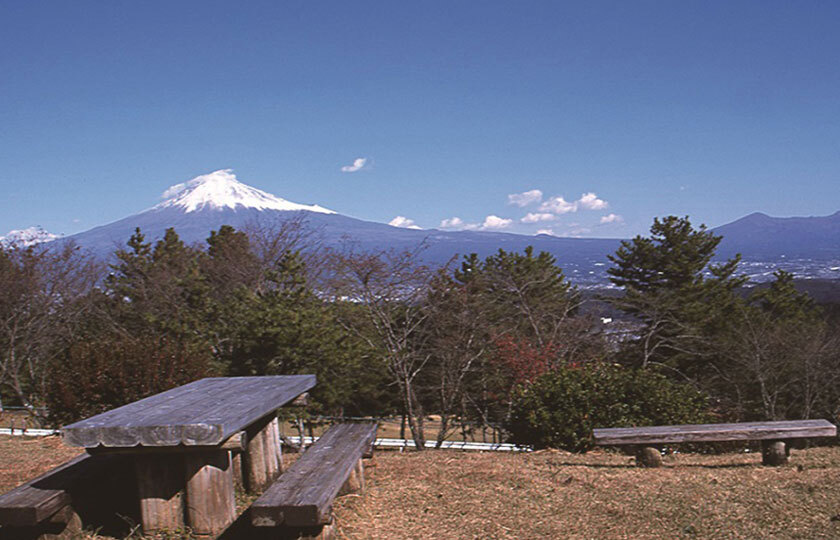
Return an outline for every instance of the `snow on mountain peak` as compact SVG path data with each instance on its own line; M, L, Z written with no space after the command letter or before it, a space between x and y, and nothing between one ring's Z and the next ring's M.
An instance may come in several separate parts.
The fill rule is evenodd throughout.
M38 244L53 241L61 236L49 232L39 226L33 226L26 229L9 231L5 236L0 237L0 245L23 247L27 247Z
M179 207L188 213L207 208L213 209L236 208L240 206L246 208L299 211L308 211L331 214L336 212L317 205L303 205L286 200L239 182L231 169L223 169L199 176L187 182L171 186L161 196L166 199L154 208Z

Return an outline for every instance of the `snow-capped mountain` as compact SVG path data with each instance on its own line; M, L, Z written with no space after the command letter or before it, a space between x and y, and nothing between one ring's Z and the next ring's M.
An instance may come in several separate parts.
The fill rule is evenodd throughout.
M199 176L187 182L172 186L162 195L168 199L155 206L152 210L170 208L181 208L184 212L189 213L207 209L212 210L236 209L240 207L244 209L291 211L306 211L330 214L335 214L335 212L317 205L306 205L291 202L239 182L232 170L226 169Z
M164 192L165 200L151 208L118 221L67 237L105 260L123 246L138 226L147 239L153 241L162 237L167 228L174 227L185 243L203 243L212 231L226 224L241 229L255 224L270 226L278 221L301 217L317 235L320 246L334 246L349 242L361 250L412 249L425 241L427 248L422 254L429 263L445 263L457 254L476 253L484 257L500 249L521 251L528 246L555 254L568 274L588 279L601 269L595 263L603 264L605 254L613 252L618 246L618 240L561 238L545 235L529 236L500 232L423 230L398 227L349 217L315 204L302 204L289 201L240 182L231 170L219 170L171 187Z
M424 258L431 263L446 264L453 256L475 253L483 257L502 249L521 252L528 246L553 254L566 274L578 285L607 285L608 254L615 253L620 241L615 239L561 238L542 234L534 236L484 231L466 231L420 230L361 220L343 215L318 205L291 202L240 182L231 170L219 170L173 186L164 193L165 200L153 207L115 222L67 237L103 259L109 259L116 249L123 247L138 226L149 241L153 241L162 237L167 228L174 227L184 242L202 245L212 231L226 224L242 230L254 225L264 227L293 218L300 218L316 233L319 246L335 247L348 242L361 250L412 249L425 242ZM784 268L801 277L840 278L840 213L821 218L774 218L761 214L754 214L712 230L725 237L718 251L718 259L728 257L738 251L745 257L741 269L756 280L770 279L775 268Z
M20 247L28 247L34 245L52 241L61 237L60 236L49 232L39 226L33 226L25 229L9 231L5 236L0 237L0 244L5 245L14 245Z

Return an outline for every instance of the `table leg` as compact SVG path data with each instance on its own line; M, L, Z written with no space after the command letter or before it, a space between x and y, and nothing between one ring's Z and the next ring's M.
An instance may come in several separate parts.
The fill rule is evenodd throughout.
M184 480L183 457L179 455L137 455L134 460L142 527L145 533L160 531L175 531L184 529Z
M247 446L244 463L248 482L248 490L252 493L264 491L281 473L281 452L279 438L279 425L276 417L265 419L249 429Z
M226 529L236 519L236 507L232 464L229 450L209 450L189 453L185 456L186 474L186 509L187 521L195 534L202 536L216 535Z

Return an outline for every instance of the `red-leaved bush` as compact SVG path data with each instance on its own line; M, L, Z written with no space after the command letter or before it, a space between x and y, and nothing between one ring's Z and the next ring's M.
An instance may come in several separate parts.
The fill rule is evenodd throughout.
M513 385L526 384L532 383L539 376L564 365L561 356L561 347L553 343L549 343L543 346L536 345L527 340L521 339L517 340L510 336L503 336L495 340L496 352L495 359L498 365L507 372Z

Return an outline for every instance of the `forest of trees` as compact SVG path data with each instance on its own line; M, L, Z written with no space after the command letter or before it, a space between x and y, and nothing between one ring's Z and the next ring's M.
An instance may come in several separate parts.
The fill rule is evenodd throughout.
M499 251L483 259L471 254L440 269L422 264L423 246L412 252L362 253L351 248L322 249L302 220L241 231L225 226L211 233L203 246L187 246L171 228L160 241L149 242L138 229L106 266L72 246L0 247L0 398L3 404L25 406L45 423L60 425L205 376L314 373L318 379L309 412L335 416L403 416L415 442L443 439L466 424L503 426L515 442L585 450L591 428L669 422L818 418L836 420L840 411L840 351L836 321L794 286L792 275L779 271L768 288L748 288L738 272L739 258L712 265L719 237L682 217L656 219L649 234L625 241L611 258L610 279L624 294L602 299L627 316L626 331L618 334L584 309L582 297L549 253ZM441 418L431 433L425 423L430 414Z

